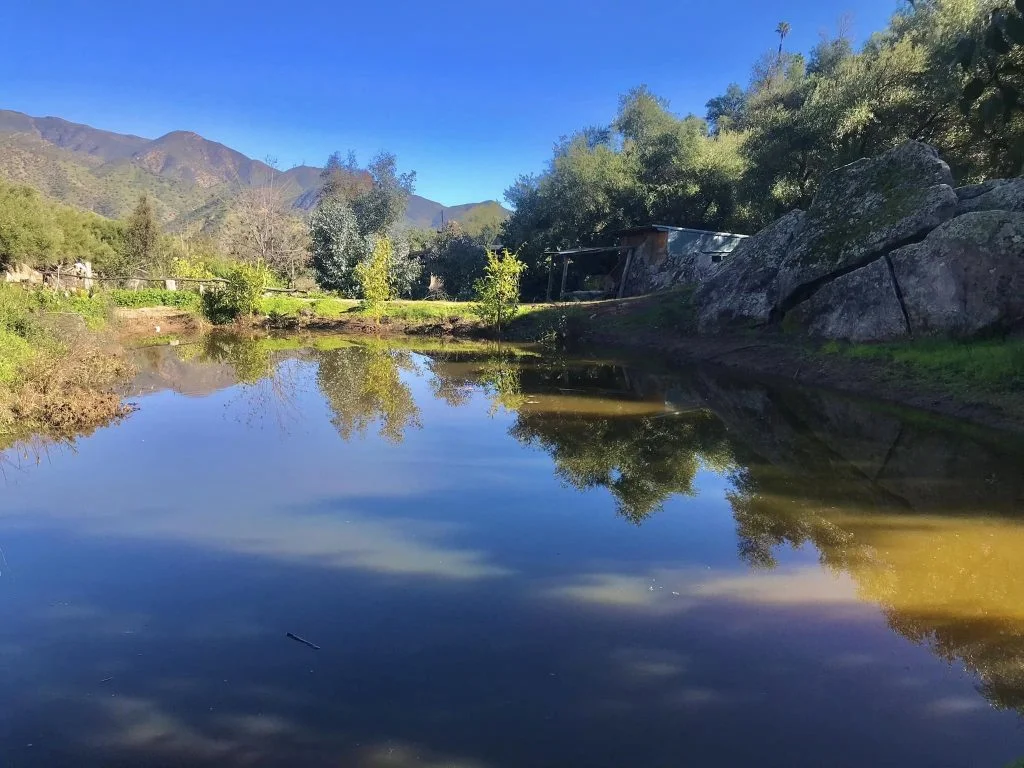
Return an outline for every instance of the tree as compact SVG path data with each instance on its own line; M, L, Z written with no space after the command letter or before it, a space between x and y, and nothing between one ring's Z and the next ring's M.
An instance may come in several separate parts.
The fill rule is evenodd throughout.
M277 182L278 176L271 161L271 168L275 170L263 184L243 190L233 202L224 224L223 239L227 252L235 259L245 262L256 262L264 264L292 285L309 262L308 230L299 217L293 214L287 190Z
M725 130L739 129L742 125L747 99L745 91L737 83L731 83L724 94L713 98L706 103L706 117L710 130L716 135Z
M373 183L369 175L359 167L355 153L350 150L343 161L339 152L335 152L330 155L321 174L321 188L317 199L334 198L350 203L360 195L368 191Z
M381 316L385 304L391 297L390 271L393 254L392 242L385 236L378 236L376 240L370 258L357 264L355 268L355 278L359 285L365 308L368 314L377 319Z
M475 207L463 216L460 223L466 234L482 246L493 246L501 231L502 225L509 214L501 205L493 201L489 201Z
M315 277L322 288L339 291L348 296L357 295L359 290L355 277L355 266L371 256L374 241L380 237L388 237L394 245L391 263L391 285L397 295L409 295L418 283L421 267L418 261L410 257L407 238L399 230L415 181L415 172L398 174L395 155L383 152L373 159L366 170L359 169L354 153L350 153L344 162L336 152L332 155L322 176L324 185L310 223L310 246Z
M140 198L134 210L125 222L122 248L115 263L110 266L121 276L130 277L137 276L151 268L156 260L160 236L159 228L149 198L144 194Z
M367 242L360 231L355 215L347 204L338 198L330 197L321 200L311 215L309 233L312 267L317 284L324 290L336 291L346 296L355 297L358 291L358 285L355 276L355 266L368 256Z
M503 328L517 314L520 300L520 278L526 267L515 255L505 248L500 255L488 250L484 276L476 282L475 291L478 303L476 310L485 321L494 327L500 337Z
M783 53L784 42L791 30L791 26L788 22L780 21L775 30L780 39L778 51L780 59L780 61Z
M487 249L480 245L469 236L458 222L449 221L437 234L427 253L427 265L430 272L442 281L444 293L450 298L465 300L472 297L476 281L482 277L487 260Z

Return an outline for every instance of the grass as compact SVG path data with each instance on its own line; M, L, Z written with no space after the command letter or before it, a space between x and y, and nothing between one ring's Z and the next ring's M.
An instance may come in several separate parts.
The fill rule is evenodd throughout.
M280 318L295 318L304 317L326 319L339 319L345 316L362 318L370 317L359 300L329 297L315 298L299 298L283 296L274 296L260 300L259 314ZM475 304L468 302L412 300L393 300L385 303L381 312L382 319L413 323L426 323L459 320L476 321ZM520 314L528 314L543 305L523 305Z
M1003 393L1024 391L1024 338L1012 338L975 341L926 340L874 345L843 345L832 341L823 348L826 353L841 354L858 359L880 360L897 364L914 376L939 384L953 391L962 392L974 389Z

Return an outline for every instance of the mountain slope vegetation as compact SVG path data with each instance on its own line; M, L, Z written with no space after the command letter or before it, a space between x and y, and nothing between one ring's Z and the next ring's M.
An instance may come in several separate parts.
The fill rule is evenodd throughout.
M99 129L53 117L34 117L12 110L0 110L0 179L37 188L48 197L113 218L127 216L143 193L151 200L158 219L166 227L173 230L212 225L221 218L215 214L225 209L246 189L271 183L280 187L298 213L313 209L321 183L321 168L305 165L282 171L224 145L188 131L173 131L153 140ZM442 221L461 220L482 206L503 219L509 212L494 201L448 207L417 195L411 196L405 222L412 227L440 227Z

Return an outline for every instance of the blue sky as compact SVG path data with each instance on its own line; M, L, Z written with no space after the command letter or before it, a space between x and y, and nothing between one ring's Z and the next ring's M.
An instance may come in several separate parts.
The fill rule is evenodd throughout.
M0 107L41 115L56 115L102 128L154 138L174 129L192 130L258 158L275 155L284 167L304 162L320 166L332 150L354 148L363 160L382 148L397 153L401 167L418 171L417 192L447 205L498 197L519 173L542 170L557 137L587 125L608 123L615 111L619 94L642 82L670 100L674 111L704 113L703 104L734 80L745 84L754 58L777 43L773 32L780 19L793 25L787 48L805 51L844 14L852 15L852 32L858 42L885 24L900 0L630 0L559 0L494 3L442 0L430 3L334 2L311 0L294 4L181 0L171 3L63 0L10 0L2 13L4 52L0 59Z

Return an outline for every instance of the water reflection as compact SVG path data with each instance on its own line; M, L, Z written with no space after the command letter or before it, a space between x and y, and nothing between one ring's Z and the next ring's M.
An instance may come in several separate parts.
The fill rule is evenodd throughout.
M789 743L786 765L869 765L856 745L877 742L891 758L903 742L932 745L940 756L959 738L934 723L962 723L978 744L981 724L1005 735L986 706L1024 713L1024 579L1017 564L1024 549L1024 450L1007 440L824 393L780 389L700 370L666 374L642 367L558 357L523 348L332 338L218 337L140 352L135 396L169 389L198 399L159 397L140 403L148 432L125 431L114 496L106 480L64 496L14 499L15 534L42 520L42 557L53 550L92 580L91 564L116 561L119 569L78 605L11 605L17 634L0 635L0 655L8 661L36 658L19 638L43 636L58 617L90 664L90 677L141 680L130 695L88 701L86 728L116 725L115 754L179 764L318 763L331 750L339 763L357 765L683 764L693 743L699 764L750 765L758 742ZM979 689L943 687L903 659L904 648L969 669ZM292 629L325 645L314 667L275 643ZM268 418L302 427L285 447L248 423ZM107 650L143 625L151 627L143 657ZM244 686L220 689L221 669L237 649ZM859 723L877 729L839 756L829 750ZM97 448L83 472L109 479L108 455ZM726 742L713 740L725 721L742 723ZM173 498L146 494L170 479L176 484ZM153 464L132 462L145 439ZM56 653L37 663L65 671ZM123 573L139 574L141 597ZM795 712L818 723L805 731Z
M451 406L462 407L478 392L489 398L492 415L500 409L513 413L509 435L550 455L556 475L573 488L607 490L624 519L640 525L674 496L694 496L697 473L705 469L731 478L727 496L736 524L738 555L759 570L777 567L779 547L815 546L825 567L852 576L860 599L880 605L891 628L949 660L964 663L979 675L984 695L997 706L1024 710L1024 577L1016 566L1023 551L1024 453L1007 443L996 445L961 432L938 429L934 423L820 393L772 390L764 385L695 373L684 378L645 374L616 365L585 365L512 348L421 346L406 348L377 341L319 340L320 347L293 340L211 337L195 347L162 351L199 366L197 375L178 378L211 380L210 370L234 372L221 380L253 384L273 379L285 360L297 358L316 365L315 382L330 409L332 423L343 440L366 435L371 428L392 444L422 425L422 416L406 377L426 378L433 394ZM568 591L615 601L616 576L609 574ZM749 599L773 600L761 582L741 587ZM718 584L712 594L738 594L737 588ZM794 599L801 592L790 582L783 591ZM197 387L177 382L186 392Z

